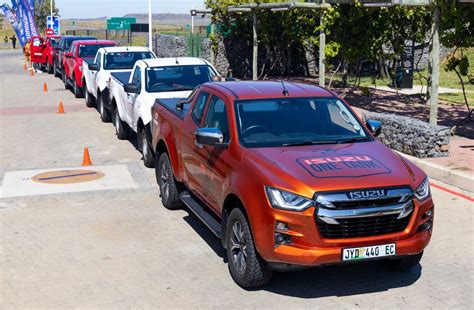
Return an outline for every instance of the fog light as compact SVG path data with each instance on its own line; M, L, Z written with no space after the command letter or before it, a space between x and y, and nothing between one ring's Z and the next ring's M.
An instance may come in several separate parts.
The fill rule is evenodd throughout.
M276 223L275 230L281 232L283 232L288 231L288 224L286 223L277 221Z
M275 247L277 247L284 244L290 244L292 243L291 236L282 233L276 232L275 233Z
M427 211L426 211L423 216L423 218L431 218L433 214L433 210L431 209Z
M430 231L430 232L432 231L433 219L429 219L428 221L423 224L418 228L418 232L425 231Z

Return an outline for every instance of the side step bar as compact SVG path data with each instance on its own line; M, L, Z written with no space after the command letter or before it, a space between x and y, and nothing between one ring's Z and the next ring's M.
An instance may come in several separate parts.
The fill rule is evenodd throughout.
M222 234L221 233L221 226L219 222L197 201L192 196L188 191L185 191L180 194L180 198L185 205L209 228L216 237L221 238Z

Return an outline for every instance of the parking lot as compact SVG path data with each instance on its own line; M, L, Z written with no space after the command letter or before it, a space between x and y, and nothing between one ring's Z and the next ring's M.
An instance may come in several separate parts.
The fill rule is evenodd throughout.
M269 286L254 290L243 290L233 282L228 272L225 254L218 239L188 210L168 211L161 204L153 170L144 166L134 141L118 141L111 123L102 123L96 110L85 106L84 99L75 99L71 92L65 90L62 81L44 73L33 76L23 69L23 60L19 51L0 51L0 145L0 179L2 183L2 197L0 201L1 229L1 308L66 308L75 307L128 308L132 307L163 308L219 307L234 308L317 308L472 308L474 295L474 209L473 194L464 192L437 181L432 189L436 207L434 234L420 266L407 273L389 271L377 263L325 267L296 272L276 274ZM31 182L30 178L48 171L66 170L82 166L84 147L89 149L93 165L83 169L105 175L92 186L70 184L55 192L51 185ZM64 104L65 114L56 114L60 100ZM49 90L43 93L44 82Z

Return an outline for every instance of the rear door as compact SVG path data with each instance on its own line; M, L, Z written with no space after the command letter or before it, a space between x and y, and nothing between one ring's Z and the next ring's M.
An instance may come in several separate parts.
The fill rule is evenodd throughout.
M194 102L190 103L193 105L191 113L184 120L183 128L174 132L182 132L181 147L184 170L183 176L184 180L193 193L204 199L204 195L203 183L205 171L205 163L207 159L207 151L203 148L196 145L195 140L195 133L196 129L201 127L204 117L204 112L210 97L210 93L202 89L195 97Z
M127 103L126 107L127 113L127 122L136 132L138 109L136 106L137 104L137 99L140 94L127 93ZM142 72L141 67L137 65L132 73L131 78L131 83L136 84L140 93L142 90Z
M204 145L202 150L204 159L203 163L205 167L202 182L202 186L207 205L213 208L216 213L220 215L220 206L219 201L222 201L223 196L225 189L225 185L231 173L231 164L233 159L229 154L229 148L218 146L208 146ZM213 94L207 107L203 124L203 128L218 128L224 135L224 143L230 143L228 108L231 105L226 103L225 99L217 94Z

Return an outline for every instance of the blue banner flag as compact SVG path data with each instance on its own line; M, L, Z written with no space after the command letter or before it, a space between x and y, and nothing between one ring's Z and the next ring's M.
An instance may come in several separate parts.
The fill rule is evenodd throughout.
M26 44L26 37L21 23L18 19L14 11L6 4L0 5L2 10L7 19L10 23L15 32L19 42L20 43L22 47Z
M32 38L34 36L39 36L39 32L37 28L33 13L30 9L28 2L30 0L17 0L18 10L17 17L21 22L23 26L24 31L27 38L28 39Z

